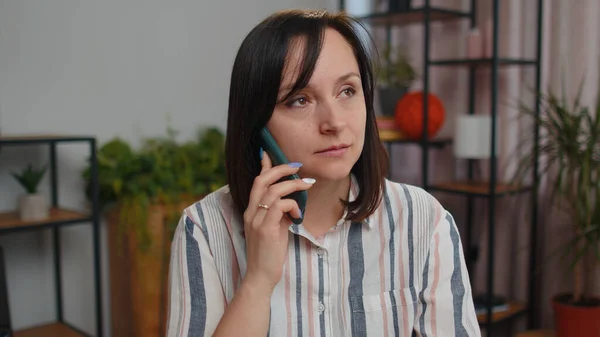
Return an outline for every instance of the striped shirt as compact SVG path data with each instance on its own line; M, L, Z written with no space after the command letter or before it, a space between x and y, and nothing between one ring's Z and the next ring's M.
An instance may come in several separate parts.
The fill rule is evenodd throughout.
M383 200L379 208L363 222L340 221L322 237L314 237L300 225L290 225L289 253L283 268L283 275L272 294L269 336L308 336L312 337L365 336L481 336L475 312L468 275L465 265L459 234L452 217L433 196L418 187L386 181ZM246 270L245 245L242 216L234 211L231 195L226 186L185 209L175 233L172 248L170 271L170 305L167 337L210 336L216 328L227 304L231 302ZM359 190L353 178L349 195L352 201Z

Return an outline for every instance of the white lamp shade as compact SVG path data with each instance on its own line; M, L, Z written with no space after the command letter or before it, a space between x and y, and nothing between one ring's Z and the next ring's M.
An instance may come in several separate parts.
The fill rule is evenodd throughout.
M463 159L486 159L491 157L491 117L486 115L462 115L457 118L456 123L454 147L454 153L455 157Z

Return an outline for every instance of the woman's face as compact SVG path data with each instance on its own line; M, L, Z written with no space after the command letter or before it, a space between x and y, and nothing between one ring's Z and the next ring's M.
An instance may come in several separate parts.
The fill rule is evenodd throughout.
M298 173L302 176L315 178L319 181L332 181L346 178L362 152L365 134L366 108L358 65L351 47L343 37L333 29L327 29L324 38L322 50L311 78L306 88L277 105L267 125L269 130L289 160L304 164ZM279 93L279 100L286 95L296 79L298 66L302 60L304 46L300 43L290 50Z

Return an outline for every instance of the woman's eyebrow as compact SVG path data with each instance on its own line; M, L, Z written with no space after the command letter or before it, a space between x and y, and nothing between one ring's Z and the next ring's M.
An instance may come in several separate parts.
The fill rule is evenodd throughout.
M356 77L360 79L360 75L358 73L351 71L341 76L336 80L336 84L338 84L347 80L352 77ZM294 84L295 83L290 83L292 84L285 85L280 88L279 93L288 92L293 88ZM312 86L309 84L306 86L308 88Z
M360 75L358 73L354 72L350 72L344 75L340 76L336 82L337 83L339 83L345 81L350 78L355 76L356 77L360 79Z

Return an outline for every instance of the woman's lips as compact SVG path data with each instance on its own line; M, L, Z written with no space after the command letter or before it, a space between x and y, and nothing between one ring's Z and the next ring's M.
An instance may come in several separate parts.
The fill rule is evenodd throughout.
M349 149L349 145L342 145L340 146L336 146L328 148L329 149L322 150L316 153L318 155L328 157L340 157L344 155L347 151Z

